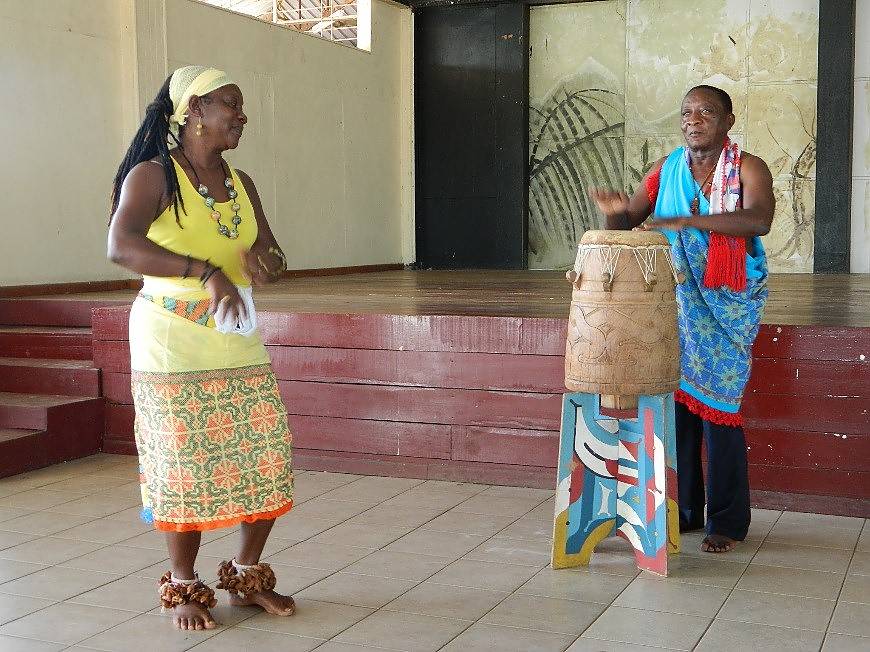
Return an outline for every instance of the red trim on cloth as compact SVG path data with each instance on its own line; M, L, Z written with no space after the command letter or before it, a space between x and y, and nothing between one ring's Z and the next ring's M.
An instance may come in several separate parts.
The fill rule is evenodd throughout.
M663 161L658 166L654 167L645 179L644 182L645 187L652 211L650 212L654 213L658 193L660 185L661 170L663 166Z
M240 516L222 520L192 523L174 523L155 520L154 525L157 530L167 532L181 532L206 531L234 526L243 522L252 523L261 520L272 520L290 511L293 505L293 501L276 510L249 515Z
M694 397L681 390L676 390L674 394L674 400L685 406L689 411L705 420L720 425L732 427L742 427L743 423L742 415L739 413L727 413L708 406L704 404Z
M735 291L743 291L746 287L746 238L737 238L720 234L711 231L708 248L708 257L703 281L704 287L711 288L729 287Z

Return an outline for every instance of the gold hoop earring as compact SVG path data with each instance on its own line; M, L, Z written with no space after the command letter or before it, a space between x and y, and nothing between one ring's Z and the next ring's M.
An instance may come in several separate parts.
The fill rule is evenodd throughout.
M196 127L196 136L201 137L202 135L203 127L202 123L200 119Z

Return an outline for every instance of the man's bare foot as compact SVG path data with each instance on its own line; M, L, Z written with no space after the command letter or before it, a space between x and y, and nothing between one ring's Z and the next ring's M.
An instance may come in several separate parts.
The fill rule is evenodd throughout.
M280 616L289 616L294 614L295 610L295 603L292 597L280 595L273 590L268 590L255 593L244 596L237 594L230 594L229 599L230 604L234 606L259 606L265 610L269 614Z
M712 553L728 553L736 547L737 541L723 535L711 534L705 537L700 546L702 551Z
M189 603L172 607L173 621L176 628L182 630L202 630L213 629L218 625L211 615L208 609L196 602Z

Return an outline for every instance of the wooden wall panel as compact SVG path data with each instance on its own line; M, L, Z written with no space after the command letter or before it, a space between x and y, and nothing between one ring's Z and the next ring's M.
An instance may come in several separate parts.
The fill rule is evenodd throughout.
M263 312L263 330L287 406L294 435L297 463L310 468L549 486L556 463L566 322L555 318L363 314L273 313ZM744 404L752 489L765 500L782 501L805 494L816 510L829 496L831 508L854 514L867 506L870 478L870 377L867 356L870 351L870 329L833 327L763 325L754 349L754 369ZM133 452L126 309L98 308L94 325L94 353L108 399L105 450Z
M360 385L349 385L280 381L279 385L289 413L311 416L325 416L393 421L524 429L558 430L561 413L561 395L509 392Z

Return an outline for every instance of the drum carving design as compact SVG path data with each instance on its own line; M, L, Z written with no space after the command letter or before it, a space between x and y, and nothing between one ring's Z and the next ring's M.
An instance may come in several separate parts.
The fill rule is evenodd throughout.
M661 233L637 231L587 231L581 239L574 269L565 274L573 286L566 348L565 385L571 391L601 394L603 407L636 408L636 396L668 393L677 389L680 377L680 361L675 287L683 278L674 268L667 239Z

